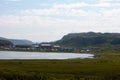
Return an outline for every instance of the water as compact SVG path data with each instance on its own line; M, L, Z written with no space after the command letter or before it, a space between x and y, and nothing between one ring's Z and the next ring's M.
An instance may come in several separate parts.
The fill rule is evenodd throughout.
M0 51L0 59L73 59L77 58L81 59L90 58L94 58L94 55L92 54L85 54L71 53L59 53L55 52L57 53L49 52L22 52L8 51Z

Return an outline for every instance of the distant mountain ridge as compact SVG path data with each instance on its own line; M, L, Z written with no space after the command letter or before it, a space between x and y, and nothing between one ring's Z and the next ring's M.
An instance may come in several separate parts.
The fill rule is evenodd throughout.
M15 39L9 39L9 41L10 41L15 45L30 45L35 44L31 41L27 40Z
M65 35L62 39L55 42L55 44L56 44L67 47L84 47L95 46L99 46L114 45L120 45L120 33L98 33L92 32L89 32L85 33L72 33Z
M0 37L0 40L8 40L6 38Z
M31 41L22 39L9 39L1 37L0 38L0 46L6 47L6 46L19 45L30 45L35 44Z
M0 37L0 46L9 46L13 44L6 38Z

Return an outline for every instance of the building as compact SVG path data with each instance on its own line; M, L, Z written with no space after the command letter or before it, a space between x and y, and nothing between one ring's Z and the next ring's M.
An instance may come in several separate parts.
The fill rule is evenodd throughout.
M53 47L51 44L47 43L43 43L39 44L39 49L47 50L51 50Z
M54 45L53 48L55 50L60 50L62 48L58 45Z
M60 48L60 46L59 45L55 45L48 43L41 43L40 43L38 48L37 46L37 49L42 50L52 50L53 51L61 49Z

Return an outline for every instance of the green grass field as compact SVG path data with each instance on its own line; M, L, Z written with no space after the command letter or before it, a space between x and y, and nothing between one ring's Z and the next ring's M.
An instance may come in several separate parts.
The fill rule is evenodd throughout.
M95 52L93 53L97 54L99 53L101 56L97 58L93 59L82 59L64 60L0 60L0 80L120 80L120 51L99 51L101 52Z

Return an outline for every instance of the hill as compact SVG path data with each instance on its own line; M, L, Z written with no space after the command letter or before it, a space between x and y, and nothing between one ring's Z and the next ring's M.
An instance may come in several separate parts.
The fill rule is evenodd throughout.
M13 46L18 45L30 45L35 44L31 41L22 39L9 39L1 37L0 38L0 48L5 47L9 47L15 45Z
M0 38L0 47L10 46L13 45L8 39L1 37Z
M92 32L88 32L86 33L72 33L65 35L62 39L55 42L55 44L56 44L66 47L74 47L78 48L85 47L100 47L103 46L101 47L105 46L103 47L108 46L106 47L111 46L120 45L120 33L98 33Z
M14 39L9 39L9 41L13 43L15 45L30 45L34 44L32 41L26 40Z

